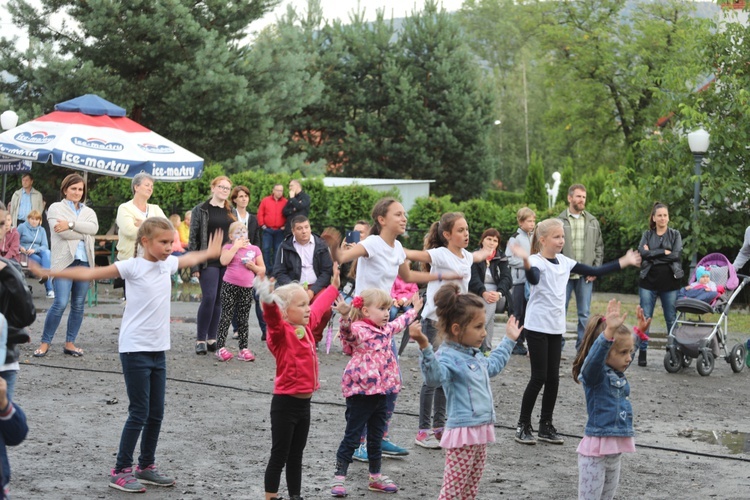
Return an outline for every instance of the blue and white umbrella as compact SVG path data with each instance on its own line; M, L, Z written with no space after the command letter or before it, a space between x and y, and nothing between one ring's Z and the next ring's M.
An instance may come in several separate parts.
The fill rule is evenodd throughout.
M55 105L55 111L0 134L0 155L22 160L45 163L49 161L56 165L105 175L130 178L141 172L150 173L156 180L177 182L199 178L202 172L203 159L126 117L125 110L95 95L89 94Z

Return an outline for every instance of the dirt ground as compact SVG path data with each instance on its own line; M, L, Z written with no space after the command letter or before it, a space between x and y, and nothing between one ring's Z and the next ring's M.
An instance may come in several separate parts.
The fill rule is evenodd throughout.
M34 284L39 316L32 328L32 343L23 347L15 400L27 413L30 430L27 441L9 451L12 468L11 497L17 499L72 499L121 498L129 495L107 488L109 468L113 467L121 430L127 414L127 398L116 349L122 305L106 287L100 287L101 304L89 308L76 344L85 350L85 357L75 359L62 354L65 317L47 357L41 359L30 356L38 344L46 311L52 301L42 297L42 287ZM260 340L256 321L251 317L251 349L258 355L254 363L218 363L214 357L193 354L196 302L172 302L172 349L168 355L167 409L156 460L162 470L177 477L175 488L149 487L146 498L171 499L263 499L263 476L270 449L269 410L275 361ZM723 360L718 360L712 376L700 377L692 367L676 375L667 374L662 364L663 350L652 349L648 368L632 367L628 371L637 432L638 453L624 456L618 499L707 498L729 499L750 498L750 369L735 375ZM575 342L568 342L563 354L560 390L555 416L556 428L567 437L564 445L523 446L514 442L512 435L529 372L528 359L514 355L504 372L493 380L497 418L496 443L490 446L479 497L483 499L571 499L577 496L577 456L575 450L584 428L586 415L582 389L569 377ZM412 450L408 458L383 460L383 472L400 485L399 498L437 498L442 479L443 457L441 450L425 450L413 444L417 427L418 395L421 382L416 344L409 344L401 359L404 382L392 428L393 441ZM313 420L304 462L302 495L307 499L328 498L336 450L343 435L344 409L339 383L347 359L335 343L330 354L320 351L322 389L312 399ZM377 498L380 494L366 490L367 464L353 463L347 483L350 498ZM746 336L733 334L731 344ZM229 340L229 347L236 351L236 340ZM287 497L283 478L280 494ZM502 324L497 324L496 339L502 331ZM725 442L717 445L714 432Z

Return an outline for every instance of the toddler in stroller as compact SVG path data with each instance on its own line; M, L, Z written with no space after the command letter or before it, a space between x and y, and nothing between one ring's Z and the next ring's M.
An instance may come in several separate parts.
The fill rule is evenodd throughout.
M728 330L728 315L733 302L750 279L743 275L740 280L729 260L723 254L713 253L701 259L695 273L691 278L690 283L695 285L701 266L708 275L708 281L717 284L717 296L711 303L691 297L678 298L675 304L678 316L667 337L667 352L664 358L665 369L670 373L677 373L683 368L689 366L693 359L697 359L696 366L698 373L703 376L707 376L713 371L715 359L721 356L728 362L735 373L741 372L745 364L745 346L741 343L735 345L731 350L727 350ZM704 320L701 316L719 314L717 321Z
M724 287L718 285L711 280L710 272L703 266L698 266L695 271L695 277L696 281L681 289L678 293L678 298L691 298L703 301L710 304L720 295L724 293Z

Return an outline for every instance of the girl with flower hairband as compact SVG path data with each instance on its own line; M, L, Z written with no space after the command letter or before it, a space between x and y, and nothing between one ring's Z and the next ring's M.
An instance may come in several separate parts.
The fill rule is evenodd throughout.
M340 333L345 352L350 352L352 357L345 369L342 380L342 389L346 402L346 430L336 455L336 467L331 492L333 497L345 497L347 493L344 483L354 450L360 445L360 438L363 428L367 425L367 453L369 461L369 490L391 493L398 491L398 486L386 476L381 474L382 442L387 423L387 395L398 393L402 385L397 360L391 348L391 340L394 334L401 331L414 320L423 303L418 293L412 297L414 308L392 321L388 322L392 300L388 291L371 287L354 298L350 307L340 297L336 304L336 310L341 314Z

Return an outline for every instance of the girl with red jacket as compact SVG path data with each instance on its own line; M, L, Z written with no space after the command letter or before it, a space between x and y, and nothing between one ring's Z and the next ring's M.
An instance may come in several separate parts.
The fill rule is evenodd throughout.
M264 479L265 495L266 500L276 499L282 470L286 465L287 486L290 500L301 499L302 458L307 439L310 423L311 396L319 387L319 369L315 341L311 333L338 297L339 279L338 265L334 265L332 284L324 290L311 306L309 296L303 286L297 283L288 284L274 290L271 282L263 277L256 277L254 287L263 305L263 315L267 325L267 346L276 359L276 373L271 408L272 448Z

